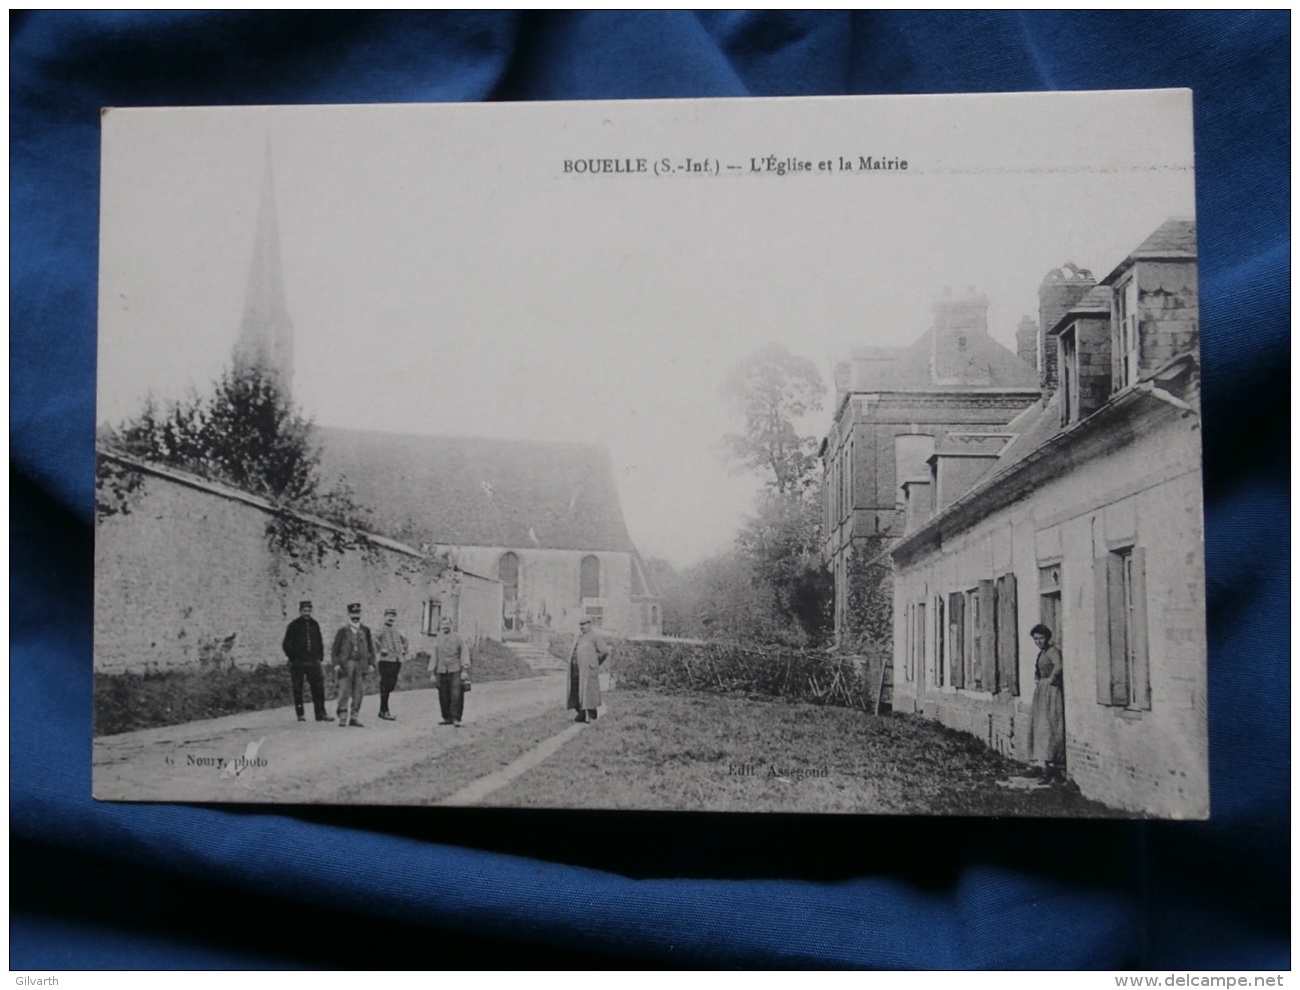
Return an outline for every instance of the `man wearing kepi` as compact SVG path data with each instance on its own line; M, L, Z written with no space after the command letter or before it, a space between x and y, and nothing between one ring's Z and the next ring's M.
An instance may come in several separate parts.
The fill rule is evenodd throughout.
M597 717L597 710L601 702L599 675L600 670L610 657L610 650L605 639L593 630L591 618L585 618L580 621L580 631L570 656L569 686L567 708L577 710L575 722L594 721Z
M429 671L436 679L442 718L441 725L462 726L464 691L468 688L470 660L468 646L460 635L452 630L451 618L444 618L441 623L441 630L434 643L433 655L429 665Z
M380 685L380 709L377 717L384 720L396 720L389 710L389 696L396 686L401 667L408 655L408 642L405 636L395 628L397 613L395 608L387 608L384 614L385 623L376 639Z
M323 669L323 639L320 627L312 616L312 602L304 599L299 606L299 616L288 624L282 644L282 650L288 659L291 678L293 700L298 721L306 721L304 707L303 684L305 678L310 688L316 721L321 722L335 721L333 717L326 713Z
M340 727L363 727L357 718L364 693L365 677L374 666L375 650L370 629L361 623L361 604L353 603L347 607L349 623L341 628L335 636L332 651L332 658L338 677L339 689L337 705L337 714Z

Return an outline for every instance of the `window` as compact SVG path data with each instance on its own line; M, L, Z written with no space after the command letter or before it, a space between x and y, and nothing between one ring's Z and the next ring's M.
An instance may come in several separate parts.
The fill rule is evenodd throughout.
M936 684L950 683L953 688L1019 695L1017 598L1015 574L1008 573L995 580L980 580L976 588L948 594L946 604L942 598L935 602L936 662Z
M910 679L916 679L919 672L924 671L926 667L927 625L927 607L925 603L919 603L914 606L913 615L912 660L910 666Z
M1094 604L1096 616L1097 676L1097 700L1101 704L1137 710L1151 709L1145 579L1145 549L1136 547L1125 547L1114 551L1097 560L1094 572Z
M506 552L500 557L498 565L498 575L503 587L503 621L505 630L513 631L520 627L519 598L520 560L514 552Z
M849 513L852 502L852 442L842 448L838 462L837 479L838 501L836 523L842 522Z
M949 681L954 688L960 689L965 686L964 665L965 648L964 644L965 634L965 594L961 592L953 592L948 597L947 613L948 617L948 633L945 644L948 651Z
M588 555L582 558L580 565L580 596L584 599L601 597L600 587L601 583L601 568L599 558L594 555Z
M1116 389L1134 384L1139 376L1140 338L1139 333L1135 279L1131 276L1115 288L1113 313L1115 325L1116 345L1115 349Z
M421 629L424 634L435 635L439 632L441 619L441 602L437 599L428 599L423 604L421 624Z
M1079 363L1076 328L1072 326L1061 334L1059 338L1062 396L1061 419L1062 425L1068 425L1078 420L1080 415Z

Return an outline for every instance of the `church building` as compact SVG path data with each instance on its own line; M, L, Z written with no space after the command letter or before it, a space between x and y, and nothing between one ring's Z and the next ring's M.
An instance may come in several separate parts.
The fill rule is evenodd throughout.
M501 636L508 640L526 639L534 631L575 632L584 617L611 632L629 636L658 635L662 626L660 602L653 580L628 535L607 451L597 446L575 443L425 436L317 427L325 477L345 479L359 501L372 509L372 525L379 531L431 553L445 554L458 569L499 579L503 589Z
M370 510L370 529L446 561L462 572L501 581L503 601L498 638L527 639L533 629L576 633L580 618L588 617L608 631L625 635L658 635L663 627L658 593L627 532L608 452L590 444L399 434L317 426L313 435L321 450L321 472L326 487L343 480L361 505ZM269 163L260 207L244 316L234 362L255 363L274 372L288 392L293 391L293 329L285 299ZM435 632L443 603L430 599L420 622L426 632Z

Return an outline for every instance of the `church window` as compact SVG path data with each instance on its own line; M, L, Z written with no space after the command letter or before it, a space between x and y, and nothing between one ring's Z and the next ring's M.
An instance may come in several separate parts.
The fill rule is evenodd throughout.
M582 560L580 566L580 594L583 599L600 597L601 571L599 558L594 555L587 555Z
M516 599L518 595L520 567L519 557L514 552L507 552L500 557L498 568L498 576L504 587L504 594L507 599Z
M501 556L498 565L498 575L503 587L503 622L506 630L513 631L520 627L519 598L520 558L514 553L508 551Z

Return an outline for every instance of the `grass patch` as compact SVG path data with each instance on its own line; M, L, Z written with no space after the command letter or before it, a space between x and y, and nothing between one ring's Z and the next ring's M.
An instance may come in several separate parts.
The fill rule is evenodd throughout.
M714 695L664 694L618 690L600 720L535 769L486 798L493 806L736 811L1068 817L1116 817L1120 813L1082 798L1070 784L1023 792L998 786L998 781L1030 773L1027 767L992 752L974 738L920 718L899 716L873 717L848 708Z
M287 664L235 667L227 663L213 662L200 666L139 673L94 674L94 735L108 735L292 705L291 679ZM474 682L521 679L535 673L508 648L493 640L485 640L471 648L471 672ZM425 689L435 686L424 658L403 663L396 690ZM328 661L325 665L327 700L338 696ZM366 679L366 695L379 694L377 671ZM304 683L305 702L310 707L310 690Z
M106 735L282 706L292 702L288 668L260 665L253 668L224 667L114 674L94 673L94 735Z

